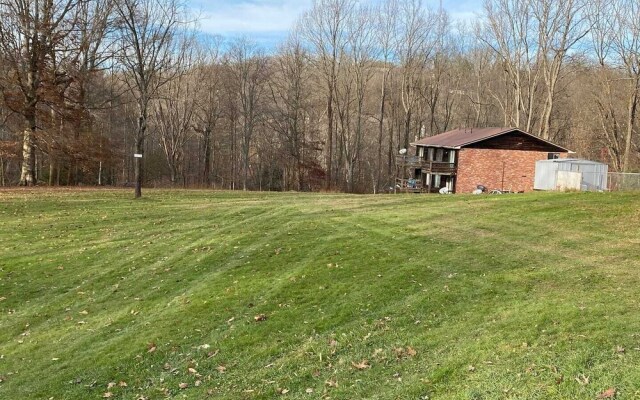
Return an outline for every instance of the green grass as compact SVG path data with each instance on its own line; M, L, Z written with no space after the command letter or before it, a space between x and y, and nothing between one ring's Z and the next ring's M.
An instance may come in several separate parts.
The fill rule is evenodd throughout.
M98 399L108 392L117 399L209 398L230 399L360 399L594 399L606 389L616 388L618 399L640 399L640 194L636 193L591 193L484 196L366 196L147 190L143 200L133 201L131 191L0 191L0 399ZM265 314L266 321L255 322L258 314ZM370 368L356 368L364 359Z

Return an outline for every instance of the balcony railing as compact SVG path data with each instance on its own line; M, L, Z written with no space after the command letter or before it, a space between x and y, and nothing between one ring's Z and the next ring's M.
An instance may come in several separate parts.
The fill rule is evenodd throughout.
M456 171L456 167L455 163L432 161L428 161L419 156L401 155L396 158L397 165L401 167L414 168L419 168L423 170L423 172L430 172L451 173Z
M412 179L396 178L395 191L398 192L428 193L438 193L439 189L438 187L431 187L423 185L421 181L416 179Z

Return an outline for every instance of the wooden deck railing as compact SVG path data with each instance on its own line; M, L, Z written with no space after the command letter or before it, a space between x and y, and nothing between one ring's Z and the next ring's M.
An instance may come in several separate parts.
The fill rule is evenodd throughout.
M422 182L416 179L408 179L396 178L395 189L393 189L397 192L403 192L426 193L438 193L439 188L435 187L429 187L422 184Z
M456 167L455 163L442 162L434 161L428 161L418 156L401 155L396 157L396 161L398 166L411 168L419 168L426 172L432 172L451 173L456 171Z

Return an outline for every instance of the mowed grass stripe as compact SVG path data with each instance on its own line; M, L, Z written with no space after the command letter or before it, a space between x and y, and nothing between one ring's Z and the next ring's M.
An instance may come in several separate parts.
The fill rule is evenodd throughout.
M0 395L15 398L101 398L109 381L127 381L127 388L111 388L114 398L183 398L273 398L284 388L289 399L327 395L333 398L592 398L608 387L617 387L620 398L635 398L638 377L636 345L638 295L637 224L640 206L635 194L542 194L507 196L357 196L302 194L149 191L143 201L135 202L123 191L48 192L27 194L18 191L0 194L2 217L0 243L10 248L11 255L0 260L1 331ZM366 359L371 367L359 370L352 366ZM583 386L574 378L589 375L589 383ZM264 323L252 320L260 312L268 316ZM26 209L39 217L27 224ZM29 247L20 242L26 237L36 238ZM154 353L146 352L150 342L157 344ZM202 377L188 373L194 367Z

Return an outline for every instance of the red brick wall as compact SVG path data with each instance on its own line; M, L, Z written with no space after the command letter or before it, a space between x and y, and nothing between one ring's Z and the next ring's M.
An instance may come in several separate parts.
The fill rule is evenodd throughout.
M535 168L535 161L544 160L549 156L547 152L506 150L478 149L462 148L458 153L458 165L456 187L456 193L471 193L480 184L484 185L488 190L501 189L516 191L533 191ZM504 167L504 186L503 183L503 165Z

